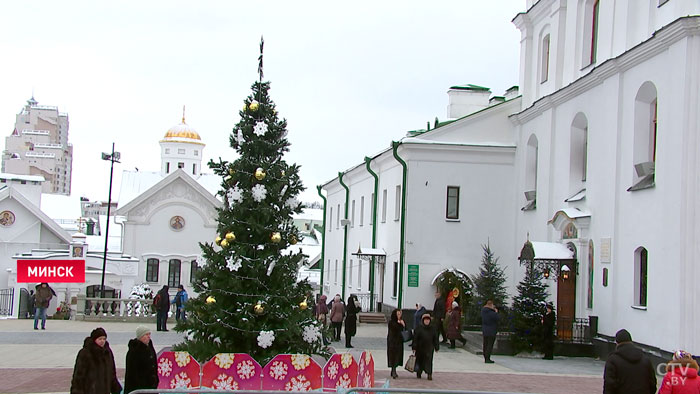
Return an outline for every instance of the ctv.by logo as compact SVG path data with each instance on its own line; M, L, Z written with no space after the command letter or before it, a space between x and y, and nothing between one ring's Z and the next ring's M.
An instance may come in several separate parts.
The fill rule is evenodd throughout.
M17 260L17 283L24 283L51 282L56 283L85 283L85 260Z

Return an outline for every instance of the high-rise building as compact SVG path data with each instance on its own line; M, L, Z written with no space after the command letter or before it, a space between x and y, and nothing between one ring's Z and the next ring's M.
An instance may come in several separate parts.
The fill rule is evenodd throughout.
M69 195L71 191L72 165L73 146L68 143L69 122L67 113L60 113L56 106L42 106L32 97L16 117L15 127L10 136L6 137L4 150L2 156L2 172L23 175L34 175L43 176L45 180L42 187L42 193L62 194Z

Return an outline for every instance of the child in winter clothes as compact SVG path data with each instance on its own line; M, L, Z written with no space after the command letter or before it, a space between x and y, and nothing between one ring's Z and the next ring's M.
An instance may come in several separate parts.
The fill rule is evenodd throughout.
M693 359L691 354L682 350L679 350L674 353L672 360L666 366L666 373L660 386L659 394L675 394L700 393L700 378L698 378L698 363Z

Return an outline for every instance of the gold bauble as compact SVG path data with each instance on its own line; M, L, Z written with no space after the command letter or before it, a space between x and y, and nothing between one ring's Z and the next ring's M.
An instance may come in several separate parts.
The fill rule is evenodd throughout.
M279 243L281 240L281 236L279 232L274 232L271 236L271 241L274 243Z
M299 305L300 309L302 310L306 310L308 307L308 305L305 299L304 301L302 301Z
M230 175L233 175L235 172L234 168L232 167L228 169L230 170L228 171Z
M229 244L229 243L226 239L222 239L224 240L221 240L220 245L222 248L226 248Z
M207 296L206 303L209 304L216 303L216 301L214 297L213 296L209 296L208 298Z
M264 179L266 177L266 173L264 172L262 168L257 168L255 171L254 175L256 179L260 181Z
M215 238L215 242L218 246L221 243L222 239L220 236L218 236Z
M283 169L281 172L281 176L285 176L286 174L286 173Z
M259 103L255 100L250 103L249 108L252 111L256 111L259 107Z
M235 240L236 238L233 232L228 232L225 236L226 240L229 242L231 242Z
M255 314L260 315L264 313L264 308L262 304L259 303L254 306L254 310Z
M289 240L289 242L291 245L295 245L298 242L296 237L295 236L291 236Z

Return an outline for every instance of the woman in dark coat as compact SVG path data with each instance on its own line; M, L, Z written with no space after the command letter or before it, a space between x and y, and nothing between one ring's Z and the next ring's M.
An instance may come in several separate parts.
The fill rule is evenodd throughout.
M553 360L554 338L554 327L556 318L555 317L555 313L553 309L553 305L548 303L546 306L546 311L542 319L543 333L543 347L544 355L543 359L549 360Z
M106 340L106 331L102 328L97 328L91 332L90 337L85 338L83 347L78 353L72 378L70 394L119 394L122 388L117 379L114 358L108 342Z
M432 380L433 362L433 357L434 351L439 351L439 340L436 328L431 323L431 316L428 314L423 314L421 322L414 331L413 343L412 348L416 357L415 371L419 380L423 371L427 372L428 380Z
M348 298L346 307L345 328L346 348L352 348L351 341L352 336L356 336L356 327L357 315L361 310L359 303L355 295L352 295Z
M165 284L157 294L154 302L157 312L157 331L168 331L167 326L168 313L170 308L170 304L169 287Z
M455 302L453 302L451 310L449 314L449 324L447 328L447 336L451 343L450 348L451 349L455 348L455 340L460 340L463 344L466 344L466 340L464 338L461 333L461 309L459 305Z
M387 347L387 357L388 365L391 369L391 376L395 379L397 378L396 367L403 365L403 349L404 351L403 338L401 333L405 328L405 323L402 319L402 310L396 309L392 311L390 320L388 324Z
M136 330L136 338L129 341L128 346L128 351L126 357L126 371L124 389L125 394L127 394L138 389L153 389L157 388L159 381L157 373L157 364L156 353L151 338L151 330L144 326L139 326Z

